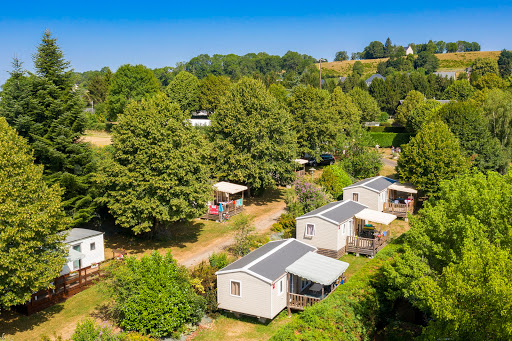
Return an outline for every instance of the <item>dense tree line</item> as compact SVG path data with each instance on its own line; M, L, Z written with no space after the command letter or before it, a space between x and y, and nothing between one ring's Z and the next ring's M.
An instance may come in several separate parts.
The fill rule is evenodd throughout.
M475 42L460 41L454 42L434 41L430 40L426 43L409 43L406 47L399 45L393 45L389 37L388 37L384 43L377 41L373 41L360 52L353 53L351 59L370 59L387 58L396 55L401 55L405 56L405 50L409 45L415 54L419 54L422 52L426 52L430 54L440 54L444 53L480 51L481 47L479 43Z

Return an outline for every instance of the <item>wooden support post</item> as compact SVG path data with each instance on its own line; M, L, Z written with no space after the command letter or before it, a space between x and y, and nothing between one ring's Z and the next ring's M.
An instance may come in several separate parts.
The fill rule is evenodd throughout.
M324 297L324 286L322 286L321 299L325 298Z

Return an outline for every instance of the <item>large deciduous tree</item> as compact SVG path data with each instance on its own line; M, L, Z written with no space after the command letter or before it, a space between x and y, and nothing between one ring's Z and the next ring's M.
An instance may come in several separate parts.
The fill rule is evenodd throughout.
M501 145L497 138L493 137L488 129L488 124L487 120L473 104L466 102L453 102L443 106L438 113L440 118L446 122L450 129L459 140L463 153L472 160L472 165L482 172L493 171L505 172L509 160L506 159Z
M499 140L501 144L507 151L509 156L512 155L512 93L498 89L493 89L488 92L483 103L483 111L488 120L491 133Z
M458 140L453 134L445 123L439 120L434 120L424 125L421 131L407 144L403 146L403 150L398 161L398 172L399 176L402 181L409 181L428 196L432 196L437 194L441 181L453 178L455 176L462 173L468 169L469 163L464 157Z
M115 218L117 223L123 227L132 229L134 233L153 232L169 223L199 216L206 209L206 203L211 197L212 191L208 161L210 154L209 144L201 133L190 125L187 120L188 115L183 113L177 104L173 103L162 93L151 98L130 102L126 108L113 132L113 158L102 165L98 180L105 190L102 200Z
M308 154L317 157L323 152L331 151L333 148L337 132L336 128L338 124L337 118L329 107L330 96L328 91L314 88L310 86L299 86L294 88L291 95L288 100L288 105L293 118L292 126L297 134L297 141L299 152Z
M424 68L427 73L432 73L436 71L439 67L439 59L432 53L425 51L418 53L418 57L414 62L414 66L416 69L420 68ZM435 50L435 45L434 48Z
M222 98L228 90L231 84L229 78L225 76L215 76L210 74L201 80L199 87L199 107L203 110L205 110L211 113L215 112L220 103Z
M427 326L423 331L426 339L450 338L456 340L509 339L512 330L508 312L511 307L510 286L512 282L510 267L511 257L510 248L512 244L512 227L508 214L511 208L512 198L512 183L510 175L500 175L494 172L483 174L475 171L441 183L438 199L426 202L419 214L411 220L411 229L404 237L404 252L392 262L384 266L384 274L388 284L387 297L404 297L413 305L419 308L430 318Z
M166 89L167 94L171 100L179 105L182 111L188 114L199 109L199 100L200 82L196 76L186 71L181 71L169 84Z
M367 178L377 175L382 165L381 156L375 149L375 143L367 130L363 128L359 122L355 122L350 125L341 133L337 136L337 148L340 155L340 163L344 170L354 178L359 179Z
M65 216L61 201L62 191L58 185L48 186L43 178L43 166L34 164L34 159L27 141L21 137L9 126L4 118L0 118L0 308L6 308L13 305L23 304L31 297L32 293L48 288L53 279L58 276L64 264L66 252L62 243L64 236L59 233L65 230L69 221Z
M247 185L254 191L290 182L293 178L294 165L292 160L296 157L296 139L292 128L293 124L291 116L268 91L261 81L243 77L239 82L233 85L228 92L212 118L212 131L214 138L214 148L218 159L215 165L215 170L219 178Z
M107 105L107 110L109 119L115 121L118 115L123 113L128 102L131 100L137 101L154 95L160 91L160 86L159 82L155 77L152 71L143 65L132 65L126 64L119 67L112 78L106 103Z
M365 122L369 122L374 121L377 119L381 112L379 108L378 104L374 98L366 91L358 87L357 87L348 92L353 101L362 113L361 117L361 121Z
M471 97L476 90L466 79L461 79L463 80L458 80L453 83L444 90L443 94L443 98L447 100L465 101Z
M330 107L334 115L339 122L338 128L346 127L354 122L359 122L361 119L362 113L358 106L354 103L351 96L343 92L340 87L336 87L331 95L330 102Z
M407 95L403 102L399 105L396 111L396 116L395 121L403 126L405 126L407 122L412 111L413 111L418 107L422 105L425 101L425 96L421 93L415 90L411 90Z

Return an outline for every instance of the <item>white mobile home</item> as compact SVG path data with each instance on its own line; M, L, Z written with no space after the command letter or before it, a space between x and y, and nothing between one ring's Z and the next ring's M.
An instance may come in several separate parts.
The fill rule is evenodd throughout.
M365 179L346 187L343 190L343 199L358 202L373 210L394 214L399 217L407 217L407 213L413 213L416 200L417 192L412 186L406 184L402 184L393 179L382 176L373 177Z
M388 232L377 228L368 222L389 225L396 217L396 216L367 208L367 206L357 202L349 200L341 201L330 203L308 213L296 218L296 238L300 241L316 247L320 254L334 258L339 258L347 252L352 252L373 255L384 247L388 236ZM357 250L353 250L352 246L358 246Z
M324 298L341 283L340 279L348 266L348 263L333 260L320 255L313 256L309 255L315 252L316 248L291 238L285 240L273 241L266 244L217 272L217 297L219 308L236 313L254 316L261 319L272 319L285 308L294 309L303 309L306 304L310 305ZM325 264L324 271L319 274L317 268Z
M105 260L104 251L104 245L103 232L88 229L78 228L74 228L67 232L68 233L64 242L69 246L69 253L67 258L67 262L64 266L59 276L61 276L80 269Z

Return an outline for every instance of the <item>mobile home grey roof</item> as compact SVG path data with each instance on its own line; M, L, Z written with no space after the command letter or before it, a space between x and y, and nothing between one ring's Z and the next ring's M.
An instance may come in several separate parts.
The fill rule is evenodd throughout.
M374 177L362 180L349 186L345 187L346 188L364 187L377 192L380 192L387 188L391 185L397 182L398 181L382 176L376 176L378 177Z
M79 228L72 228L71 230L67 231L67 235L64 241L65 243L69 244L74 242L77 241L88 238L98 235L103 234L103 232L87 229Z
M310 251L316 251L315 247L311 246L292 238L285 240L270 242L257 249L240 259L217 272L216 274L229 273L227 272L241 271L255 274L269 282L273 282L281 277L285 273L285 269Z
M295 240L289 244L281 248L269 257L263 259L248 269L264 277L274 281L281 277L285 273L285 269L307 253L315 250L315 248Z
M251 252L245 256L232 263L220 270L221 271L239 269L243 268L249 264L265 255L269 252L283 244L286 240L280 240L278 241L273 241L266 244Z
M359 212L368 207L367 206L350 200L344 200L346 201L341 201L330 203L319 208L315 210L296 218L297 220L304 219L310 217L317 217L322 218L326 220L340 224L349 219Z

